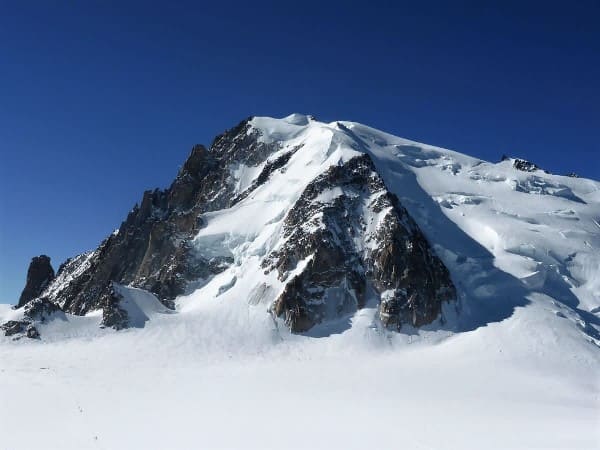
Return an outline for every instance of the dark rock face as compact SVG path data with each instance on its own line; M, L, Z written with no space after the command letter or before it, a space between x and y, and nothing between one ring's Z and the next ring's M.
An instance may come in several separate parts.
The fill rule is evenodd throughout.
M202 224L201 217L203 213L228 207L234 202L234 188L231 172L232 166L242 164L253 166L263 163L270 154L279 149L278 144L266 144L259 141L257 132L251 128L248 119L215 139L209 152L203 145L196 145L169 188L164 190L145 191L140 205L136 204L118 230L105 239L95 251L80 255L62 264L52 284L48 285L55 275L45 269L45 260L33 259L27 286L18 306L22 306L41 295L65 312L82 315L92 310L103 309L103 325L119 329L127 326L127 312L117 306L120 300L112 288L112 281L145 289L153 293L168 307L173 307L172 299L184 292L189 281L208 277L224 270L230 262L226 258L206 260L194 253L190 241ZM269 177L266 172L263 182Z
M115 291L111 282L109 289L103 295L100 302L103 310L103 318L102 322L103 326L110 327L116 330L127 328L129 323L129 319L126 311L120 307L119 303L122 297Z
M33 339L39 339L40 335L34 323L38 322L43 323L49 318L56 313L61 313L60 308L55 304L51 302L46 298L35 298L25 305L24 310L24 316L23 320L12 320L0 325L0 329L4 331L5 336L17 336L13 339L19 339L23 336Z
M539 168L536 164L525 160L520 159L516 159L513 163L513 167L518 170L528 172L533 172L540 169Z
M58 306L50 301L46 297L41 297L33 300L26 305L24 309L24 315L29 319L37 321L44 322L54 314L62 311Z
M35 326L31 325L29 327L28 325L26 332L26 336L31 339L39 339L40 337L40 335L38 331Z
M0 328L5 332L5 336L12 336L23 332L26 327L30 322L20 321L11 320L1 325L0 324Z
M284 227L285 245L268 256L262 264L268 271L277 269L279 280L286 280L292 271L296 272L272 307L273 314L283 318L293 332L302 332L325 320L356 311L364 306L368 295L380 297L380 316L384 325L397 328L404 324L419 326L433 321L440 315L442 302L455 298L455 290L446 268L432 251L423 235L394 195L390 195L367 154L352 159L341 166L335 166L309 184L299 200L286 217Z
M515 159L513 163L513 167L518 170L526 172L534 172L538 170L541 170L540 167L533 163L529 161L521 159Z
M40 337L39 333L35 326L29 321L25 320L19 321L12 320L0 325L0 329L2 329L6 337L15 336L12 338L16 340L24 336L33 339L39 339Z
M18 301L18 307L22 307L34 298L38 297L54 278L55 274L50 262L50 258L44 254L36 257L32 258L28 271L26 285Z
M384 325L400 328L405 323L418 327L432 322L440 315L442 302L456 299L456 292L448 271L439 258L434 254L425 237L395 196L389 195L384 201L392 207L393 213L386 216L375 237L380 244L371 253L368 260L374 286L381 295L380 317Z
M527 172L533 172L541 170L545 173L549 174L551 172L544 170L533 162L518 158L511 158L506 155L502 155L501 162L503 161L512 160L514 168L520 171Z

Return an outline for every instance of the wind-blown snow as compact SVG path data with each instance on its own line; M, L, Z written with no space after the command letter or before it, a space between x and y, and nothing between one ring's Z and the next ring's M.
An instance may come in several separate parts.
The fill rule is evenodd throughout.
M233 263L227 270L198 284L196 291L177 299L177 311L169 314L150 293L118 285L135 328L118 332L99 328L100 313L79 317L61 314L40 325L42 341L0 339L0 448L346 448L478 449L483 448L599 448L600 360L600 182L514 169L510 160L494 164L448 150L412 142L353 122L321 123L308 116L294 114L283 119L255 118L251 124L265 142L280 142L281 154L299 147L283 168L272 173L268 181L230 209L206 214L194 244L203 257L232 257ZM282 244L280 232L285 216L308 184L331 165L340 164L363 152L369 153L387 186L401 200L448 267L459 292L458 311L452 305L445 310L445 319L420 330L404 329L399 334L379 327L372 304L350 316L314 328L308 336L292 335L266 311L283 286L274 273L264 274L261 258ZM232 167L238 193L246 189L260 172L260 167ZM22 314L0 306L0 323ZM316 200L326 202L341 194L332 188Z

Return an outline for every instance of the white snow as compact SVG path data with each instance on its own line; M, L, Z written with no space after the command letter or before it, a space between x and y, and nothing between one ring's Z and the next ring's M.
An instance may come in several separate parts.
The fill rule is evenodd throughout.
M452 151L413 142L352 122L323 123L295 113L283 119L254 118L252 124L265 142L280 141L283 152L302 145L285 166L233 208L206 214L194 244L205 257L228 256L235 261L227 270L199 284L196 290L177 299L177 312L167 312L152 294L118 285L135 327L118 332L98 328L101 317L97 312L84 317L58 315L39 327L43 340L0 338L0 448L145 448L365 449L600 448L600 361L598 316L600 305L600 182L513 169L510 161L493 164ZM273 272L265 275L261 258L282 244L282 221L309 182L332 165L343 162L362 152L370 153L389 190L397 194L448 267L459 292L457 304L445 306L444 319L420 330L386 331L377 324L375 305L318 327L305 336L292 335L266 311L284 286ZM237 167L233 173L241 191L261 172L258 168ZM0 323L22 314L0 305ZM341 193L333 189L317 199L328 202ZM384 211L366 221L369 229L375 229Z
M171 314L173 312L167 308L152 294L144 290L113 283L114 289L123 297L119 305L122 308L127 312L128 318L128 326L138 328L143 328L147 322L156 314Z
M242 164L237 164L231 171L233 177L235 181L234 186L234 192L240 193L247 189L258 175L260 174L264 166L264 162L263 164L256 166L249 166Z

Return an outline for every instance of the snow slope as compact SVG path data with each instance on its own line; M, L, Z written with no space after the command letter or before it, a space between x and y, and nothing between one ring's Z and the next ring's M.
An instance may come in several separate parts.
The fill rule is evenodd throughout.
M97 328L101 318L96 312L85 317L58 316L41 325L42 341L0 339L0 448L351 448L463 449L468 448L600 448L598 421L600 417L600 182L513 169L511 160L493 164L452 151L408 141L353 122L322 123L297 113L283 119L254 118L252 125L266 142L280 142L281 149L272 158L298 147L285 166L232 208L206 214L194 245L206 256L233 257L232 267L209 279L199 281L188 294L177 299L177 311L169 314L151 294L123 286L118 288L137 327L118 332ZM404 328L400 334L383 330L376 319L376 305L371 304L351 316L315 327L307 336L292 335L266 312L282 285L272 273L265 275L259 263L266 254L282 245L280 230L285 216L309 182L333 164L339 164L362 152L370 154L387 187L399 197L449 269L459 293L458 302L445 310L444 319L420 330ZM240 165L231 169L239 193L247 189L261 170ZM0 322L17 317L19 312L0 308Z

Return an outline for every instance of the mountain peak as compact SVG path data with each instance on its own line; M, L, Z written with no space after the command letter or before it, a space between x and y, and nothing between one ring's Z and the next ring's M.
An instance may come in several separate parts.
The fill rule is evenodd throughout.
M315 120L313 116L309 115L306 115L298 113L293 113L280 120L282 120L290 124L302 126L307 125L310 121Z
M28 269L26 285L22 292L17 305L18 307L22 307L40 295L52 281L55 275L54 270L51 265L51 260L49 256L45 255L33 257Z
M196 144L169 189L148 191L115 232L108 236L97 249L68 260L47 285L36 281L20 307L37 302L32 311L45 310L44 318L61 313L67 318L101 311L102 325L117 329L148 326L156 314L173 311L173 319L205 305L222 305L233 316L252 310L259 324L267 314L279 328L321 337L353 327L350 317L367 317L361 326L406 330L427 326L433 329L471 329L510 317L515 308L526 304L537 295L549 296L569 310L560 314L580 318L590 339L600 339L590 311L597 309L596 279L582 268L599 262L597 224L600 184L591 180L554 176L538 170L514 170L513 164L492 164L460 153L404 139L355 122L320 122L307 115L293 114L283 118L250 117L215 138L209 149ZM25 331L24 321L10 327L11 332ZM510 301L499 297L497 285L510 294ZM28 327L36 321L24 312ZM44 339L44 325L34 323Z

